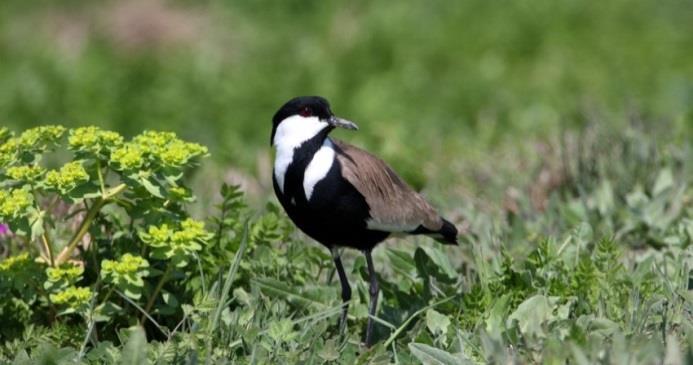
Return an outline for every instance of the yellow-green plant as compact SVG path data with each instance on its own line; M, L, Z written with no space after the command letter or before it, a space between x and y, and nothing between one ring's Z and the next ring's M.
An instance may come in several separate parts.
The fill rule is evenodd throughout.
M128 141L118 133L93 126L70 129L55 125L33 128L16 135L4 128L0 128L0 222L8 225L13 234L7 241L11 252L16 254L0 262L0 319L11 313L42 318L37 321L53 322L73 313L98 321L106 321L117 315L126 316L145 307L148 312L157 300L171 301L170 292L161 293L165 284L173 275L182 275L193 254L201 249L211 237L202 221L190 219L183 206L195 198L184 184L184 174L208 153L206 147L179 139L173 132L146 131ZM147 233L166 228L165 221L172 228L165 240L150 240ZM48 156L71 156L69 160L57 164L56 159ZM10 329L6 326L0 332L9 333Z

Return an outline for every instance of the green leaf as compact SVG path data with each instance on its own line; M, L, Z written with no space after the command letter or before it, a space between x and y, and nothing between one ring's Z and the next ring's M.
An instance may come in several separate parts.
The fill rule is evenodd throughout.
M321 350L317 355L326 362L335 361L339 359L339 348L336 344L334 339L327 339Z
M431 308L426 311L426 323L427 327L432 334L436 336L446 334L449 326L451 322L449 318L442 314Z
M606 318L600 317L596 317L592 314L580 316L575 323L580 327L587 331L588 330L594 334L598 334L607 337L619 331L619 325L616 323Z
M162 291L162 298L167 305L171 307L175 307L175 308L179 307L179 302L175 295L170 292L166 291Z
M79 202L84 199L93 199L102 196L99 185L95 183L90 181L80 185L76 187L68 192L66 197L70 202L75 203Z
M43 213L36 210L33 207L30 211L30 215L29 219L31 222L31 241L36 240L44 234L44 224Z
M576 344L572 342L568 344L572 352L574 361L578 365L590 365L591 363L587 357L582 349Z
M555 305L558 299L551 297L546 297L542 295L536 295L527 299L519 305L517 309L508 318L508 328L512 325L512 321L517 321L520 332L526 335L541 336L545 333L542 328L543 324L555 318L553 311Z
M126 365L138 365L140 364L145 365L149 363L147 359L147 340L143 328L139 326L130 329L130 333L127 342L124 347L122 353L123 355L119 364Z
M393 268L404 273L408 273L414 271L416 268L414 261L411 255L407 252L401 250L391 249L387 249L386 252L387 255Z
M108 341L99 342L93 349L89 351L85 357L93 363L106 364L114 364L120 356L120 349L114 346L113 342Z
M97 322L102 322L109 321L113 316L118 314L122 312L122 307L112 302L108 301L99 305L95 309L93 319Z
M636 185L632 192L628 193L626 196L626 201L629 207L634 208L640 208L646 204L650 200L647 196L643 191L643 187L639 185Z
M126 285L121 289L123 289L123 293L128 297L134 300L139 300L141 297L141 288L133 285Z
M504 323L510 301L511 295L509 294L505 294L497 299L493 305L485 322L486 326L486 331L488 335L494 338L499 338L505 329Z
M161 172L163 173L157 174L157 175L164 178L163 179L170 185L176 185L179 180L184 176L183 172L177 169L165 169Z
M161 186L154 180L149 177L139 173L136 177L136 181L140 183L150 194L156 197L164 199L164 197Z
M325 307L324 303L312 299L299 291L294 287L290 286L284 282L279 281L271 278L256 278L251 281L258 286L264 293L279 296L291 300L295 300L307 304L312 304L317 305L320 307Z
M20 353L15 360L13 364L71 364L75 363L75 359L77 358L77 351L71 348L58 348L54 345L49 343L42 343L37 348L32 351L31 360L26 356L26 353Z
M245 306L251 306L251 298L250 294L241 287L240 287L233 289L233 298L240 303Z
M455 279L458 275L449 260L448 255L436 246L426 245L428 246L421 246L421 248L438 267L451 279Z
M606 215L614 209L614 198L613 189L611 183L608 179L603 180L595 194L596 204L598 210L602 215Z
M297 333L293 329L293 322L289 319L283 318L285 319L278 320L271 323L267 332L268 336L276 342L284 342L289 341L296 337Z
M421 343L410 343L408 347L412 354L424 365L449 365L472 364L468 359L462 359L453 355L446 351Z
M418 247L414 254L414 259L416 263L417 275L424 280L424 285L428 288L424 291L427 293L431 293L430 282L431 278L434 278L439 281L449 283L454 281L457 275L453 269L451 272L451 266L448 261L437 254L435 250L431 250L430 254L422 247Z
M682 220L682 224L688 236L689 241L693 242L693 219L690 219L686 218Z
M663 168L659 173L653 187L653 196L657 196L661 193L670 188L673 187L674 183L673 175L671 169L667 168Z

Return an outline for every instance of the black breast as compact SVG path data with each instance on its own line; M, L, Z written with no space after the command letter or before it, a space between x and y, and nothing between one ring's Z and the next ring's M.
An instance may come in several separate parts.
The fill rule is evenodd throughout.
M307 201L303 189L303 180L305 169L311 159L305 161L296 153L297 158L288 166L285 178L284 194L279 190L276 180L273 175L274 188L280 202L293 222L305 233L325 246L345 246L363 250L372 248L377 244L388 237L389 232L377 231L367 229L366 223L369 218L369 208L364 197L346 180L341 175L341 166L336 158L326 177L315 185L310 201Z

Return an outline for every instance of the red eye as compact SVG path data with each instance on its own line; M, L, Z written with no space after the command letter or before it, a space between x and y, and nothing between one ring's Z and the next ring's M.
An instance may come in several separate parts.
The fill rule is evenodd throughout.
M310 117L312 114L312 112L310 108L306 106L302 108L301 109L299 113L302 117Z

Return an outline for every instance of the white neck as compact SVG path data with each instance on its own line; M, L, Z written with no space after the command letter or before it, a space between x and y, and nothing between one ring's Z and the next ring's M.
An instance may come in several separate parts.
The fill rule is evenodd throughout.
M326 138L321 147L313 156L304 173L303 187L305 196L307 201L310 201L316 184L325 178L333 165L335 157L334 143L328 138Z
M326 122L322 121L317 117L303 117L299 115L295 115L285 119L279 123L275 132L273 143L276 149L276 153L274 165L274 174L280 190L284 192L284 182L286 171L289 165L293 160L295 149L308 140L314 137L330 125Z

